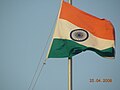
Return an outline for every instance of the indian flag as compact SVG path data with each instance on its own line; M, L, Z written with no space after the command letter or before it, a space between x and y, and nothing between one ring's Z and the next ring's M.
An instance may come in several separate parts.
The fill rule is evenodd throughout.
M110 21L109 21L105 19L101 19L91 15L75 7L64 1L63 0L60 11L56 25L52 40L52 43L49 50L48 57L49 58L62 58L67 57L71 58L73 56L78 54L82 52L82 51L91 50L95 52L99 55L103 57L107 57L112 58L115 56L114 45L115 39L115 35L113 26Z

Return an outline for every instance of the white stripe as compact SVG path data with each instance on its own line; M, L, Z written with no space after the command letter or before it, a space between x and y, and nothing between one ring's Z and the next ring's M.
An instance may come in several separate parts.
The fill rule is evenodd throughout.
M79 27L78 27L75 25L66 20L62 19L58 19L58 21L56 25L55 31L53 36L53 40L54 38L65 39L72 40L70 37L70 33L72 30L79 29L83 29ZM80 42L74 41L85 46L89 47L93 47L97 49L102 50L107 48L114 47L114 40L109 40L100 38L95 36L89 32L88 31L89 35L89 38L86 40L82 42Z

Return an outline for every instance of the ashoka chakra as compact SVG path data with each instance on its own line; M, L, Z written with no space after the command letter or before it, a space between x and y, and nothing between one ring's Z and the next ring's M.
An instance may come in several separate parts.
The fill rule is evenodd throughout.
M88 32L82 29L75 29L77 30L72 30L70 34L70 38L75 41L81 42L82 41L86 41L84 40L88 39L89 35Z

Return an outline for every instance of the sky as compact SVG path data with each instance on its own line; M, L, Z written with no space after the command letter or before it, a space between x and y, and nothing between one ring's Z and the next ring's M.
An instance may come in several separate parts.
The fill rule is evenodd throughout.
M0 90L28 90L29 86L38 64L42 53L51 30L53 31L55 25L56 19L59 9L61 0L0 0ZM114 60L110 60L102 57L91 51L83 52L73 57L73 90L120 90L120 54L119 56L120 48L120 12L119 7L120 9L120 0L73 0L73 5L82 10L100 18L105 18L109 20L113 23L115 29L116 39L116 56ZM34 89L35 90L67 90L68 86L68 76L67 72L68 66L68 62L67 58L61 58L52 59L52 58L47 60L47 62L43 69L43 70ZM105 79L111 79L113 82L90 82L91 79L97 80L98 79L102 80ZM48 45L45 51L43 58L44 59L46 55L49 45ZM49 39L50 44L51 39Z

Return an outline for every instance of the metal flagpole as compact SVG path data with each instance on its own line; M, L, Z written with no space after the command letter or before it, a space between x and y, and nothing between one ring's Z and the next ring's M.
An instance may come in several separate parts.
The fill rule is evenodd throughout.
M72 90L72 57L70 58L68 58L68 90ZM68 1L72 6L72 0L68 0Z
M68 58L68 90L72 90L72 58Z

